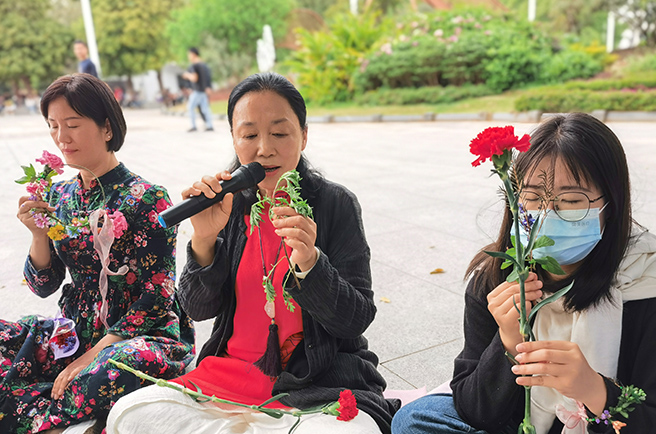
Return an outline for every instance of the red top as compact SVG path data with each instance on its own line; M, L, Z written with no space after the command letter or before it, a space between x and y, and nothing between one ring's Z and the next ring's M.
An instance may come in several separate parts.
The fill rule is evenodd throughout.
M279 261L273 276L273 284L276 291L275 306L275 319L281 344L281 359L284 367L296 346L302 339L303 330L301 309L292 301L296 308L293 313L286 308L282 293L283 280L289 268L283 249L284 247L290 255L292 249L281 243L281 238L275 234L273 225L268 219L268 205L263 212L263 217L260 227L263 249L261 251L259 232L257 228L250 235L250 216L245 216L247 240L237 274L235 287L237 304L234 319L234 331L227 344L226 353L220 357L210 356L203 359L197 368L173 381L193 390L197 390L189 381L193 382L207 395L247 404L259 404L270 398L275 380L265 375L253 365L265 352L271 320L264 310L266 298L262 284L263 276L262 255L263 251L267 274L274 264ZM268 407L286 407L277 402Z

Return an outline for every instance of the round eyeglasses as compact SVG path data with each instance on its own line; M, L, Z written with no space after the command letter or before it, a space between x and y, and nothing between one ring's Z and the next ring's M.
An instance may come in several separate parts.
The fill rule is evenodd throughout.
M545 211L549 206L549 202L553 202L553 209L558 216L565 221L574 222L582 220L588 215L591 205L605 196L604 195L592 200L584 192L569 192L563 193L551 199L547 199L534 192L527 191L520 194L519 201L527 211Z

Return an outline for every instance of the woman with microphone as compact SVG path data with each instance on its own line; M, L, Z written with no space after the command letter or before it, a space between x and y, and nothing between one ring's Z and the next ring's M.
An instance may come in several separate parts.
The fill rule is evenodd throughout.
M376 369L377 358L362 335L375 316L370 268L370 251L364 235L360 207L355 196L343 186L328 181L311 168L302 153L307 143L306 107L303 98L290 82L274 72L252 75L236 86L229 97L228 112L236 158L232 169L257 161L265 170L265 178L254 188L226 196L218 203L190 218L195 231L188 246L188 260L180 280L179 298L185 311L196 321L214 319L213 334L199 354L198 368L174 381L192 388L196 385L206 394L246 404L259 404L279 393L289 393L272 406L305 409L338 400L341 391L351 389L361 412L348 424L325 414L305 417L295 433L389 433L391 419L396 407L381 396L386 383ZM108 433L249 432L288 432L297 419L289 415L279 419L231 406L197 402L173 389L152 386L119 401L112 411L108 423ZM259 226L250 221L251 206L262 197L285 201L273 195L282 174L295 169L300 175L301 196L313 208L313 219L299 214L292 207L264 205ZM183 199L204 195L211 199L222 190L220 182L232 179L229 170L213 176L205 176L182 193ZM276 301L268 301L262 283L265 276L271 282Z

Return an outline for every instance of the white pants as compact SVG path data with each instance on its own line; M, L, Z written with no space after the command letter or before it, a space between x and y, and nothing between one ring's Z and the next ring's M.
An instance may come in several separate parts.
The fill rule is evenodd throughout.
M199 403L178 391L165 387L153 385L133 392L120 399L111 410L107 423L107 434L186 434L287 434L298 418L287 414L279 419L245 408L223 404L211 403ZM366 413L361 410L353 420L346 422L337 420L334 416L323 414L302 415L301 421L293 434L380 434L381 432L374 420Z

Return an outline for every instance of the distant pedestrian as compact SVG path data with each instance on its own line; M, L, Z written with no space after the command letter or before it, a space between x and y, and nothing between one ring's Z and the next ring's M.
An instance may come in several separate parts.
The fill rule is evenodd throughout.
M29 114L38 114L39 112L38 107L37 107L39 103L39 97L37 93L33 90L29 92L25 98L25 105L28 110Z
M79 61L78 66L78 73L87 73L95 77L99 77L96 68L93 62L89 59L88 52L88 47L86 43L80 40L76 40L74 43L74 52Z
M209 68L201 59L197 48L193 47L188 49L188 58L191 64L187 71L182 74L183 78L191 82L192 90L189 96L188 105L188 109L191 121L191 128L189 132L196 131L195 107L199 107L206 125L206 131L213 131L212 116L209 104L209 94L211 91L211 74Z

